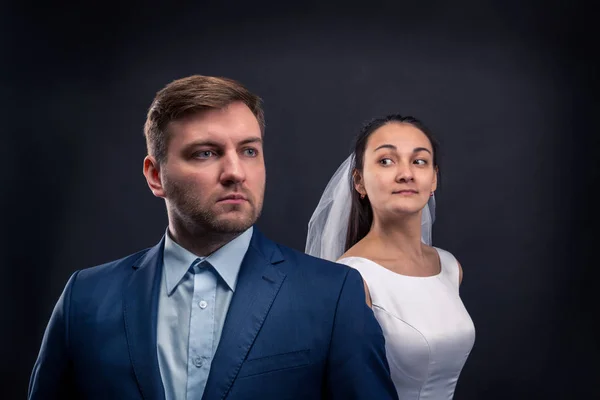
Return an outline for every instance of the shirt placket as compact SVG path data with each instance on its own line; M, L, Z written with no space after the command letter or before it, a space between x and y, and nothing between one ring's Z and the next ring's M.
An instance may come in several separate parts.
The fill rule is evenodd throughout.
M213 345L215 325L215 310L217 278L209 263L205 261L194 266L194 287L190 317L190 327L188 343L188 368L187 391L187 399L197 399L201 398L205 387L209 372L213 354Z

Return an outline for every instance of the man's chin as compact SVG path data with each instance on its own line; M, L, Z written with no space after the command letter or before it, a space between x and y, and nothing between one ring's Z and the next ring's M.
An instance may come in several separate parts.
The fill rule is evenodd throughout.
M256 219L252 218L248 216L221 216L213 220L212 224L215 231L222 233L240 233L248 229L255 223Z

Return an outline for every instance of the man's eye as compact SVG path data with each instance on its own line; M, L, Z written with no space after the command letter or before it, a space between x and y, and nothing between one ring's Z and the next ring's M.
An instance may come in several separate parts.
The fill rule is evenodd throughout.
M256 157L257 155L257 150L252 148L247 148L249 149L245 149L244 152L247 156L252 157Z
M209 158L215 155L214 151L206 150L204 151L202 151L194 153L194 157L197 158L204 159Z

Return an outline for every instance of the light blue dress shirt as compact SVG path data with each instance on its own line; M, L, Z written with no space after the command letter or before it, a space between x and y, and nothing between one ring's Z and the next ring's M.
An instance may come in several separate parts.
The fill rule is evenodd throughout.
M165 391L166 400L177 400L198 399L202 397L209 373L212 360L218 345L226 315L234 292L241 263L248 249L253 230L252 227L207 257L198 257L175 242L167 231L165 239L162 280L159 295L157 329L157 352L160 371Z

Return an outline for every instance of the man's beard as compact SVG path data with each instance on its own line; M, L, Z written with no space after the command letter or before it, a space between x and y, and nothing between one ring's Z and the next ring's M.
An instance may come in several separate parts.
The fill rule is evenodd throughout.
M221 234L231 234L242 233L253 225L261 214L262 202L258 203L258 208L253 199L247 192L245 194L248 200L249 211L244 213L238 212L236 217L226 218L227 211L216 213L209 208L204 206L202 200L185 187L174 183L167 184L165 181L164 185L166 197L169 201L171 210L191 231L211 232ZM244 204L223 204L222 206L225 210L229 209L230 212L244 209ZM214 206L215 202L210 199L204 199L205 203Z

